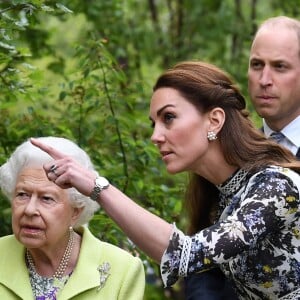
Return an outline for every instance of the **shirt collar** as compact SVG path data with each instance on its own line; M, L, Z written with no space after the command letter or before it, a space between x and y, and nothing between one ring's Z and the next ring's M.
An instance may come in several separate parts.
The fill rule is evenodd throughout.
M290 142L295 146L298 148L300 147L300 115L296 118L281 130L281 131L289 141ZM273 131L266 123L264 119L263 120L263 127L266 137L269 137Z

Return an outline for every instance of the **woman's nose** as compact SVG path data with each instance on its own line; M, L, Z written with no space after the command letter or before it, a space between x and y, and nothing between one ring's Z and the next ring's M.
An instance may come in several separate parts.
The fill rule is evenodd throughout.
M158 129L160 128L155 128L155 126L153 132L151 136L151 140L153 144L157 145L165 141L165 137L161 130Z
M27 203L26 207L25 208L25 213L28 215L32 215L39 214L38 211L38 207L37 198L32 195Z

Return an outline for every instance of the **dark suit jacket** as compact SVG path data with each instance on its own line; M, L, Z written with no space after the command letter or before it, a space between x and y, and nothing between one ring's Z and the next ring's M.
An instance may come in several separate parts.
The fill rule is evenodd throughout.
M233 288L234 284L229 281L218 267L212 270L206 271L201 273L193 274L185 278L185 292L186 300L239 300Z

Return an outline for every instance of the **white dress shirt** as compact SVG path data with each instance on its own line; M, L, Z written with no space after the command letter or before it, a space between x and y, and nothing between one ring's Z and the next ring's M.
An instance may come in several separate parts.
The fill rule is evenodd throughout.
M285 137L282 141L281 144L287 148L295 155L300 147L300 116L296 118L281 130L281 133L283 133ZM264 119L263 120L263 129L266 136L266 137L270 137L273 131L266 123Z

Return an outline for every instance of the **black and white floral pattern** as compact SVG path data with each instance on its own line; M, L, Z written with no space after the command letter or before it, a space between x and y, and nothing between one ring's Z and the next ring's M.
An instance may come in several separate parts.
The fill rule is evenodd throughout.
M177 281L179 274L189 274L220 266L226 275L234 281L239 295L241 299L277 299L300 288L300 202L299 198L300 184L300 176L289 169L271 166L253 174L247 174L242 169L225 183L218 187L220 191L220 205L219 220L212 226L190 237L185 235L174 226L169 245L164 254L161 263L161 272L163 280L166 286L170 286ZM237 175L241 180L236 180Z

